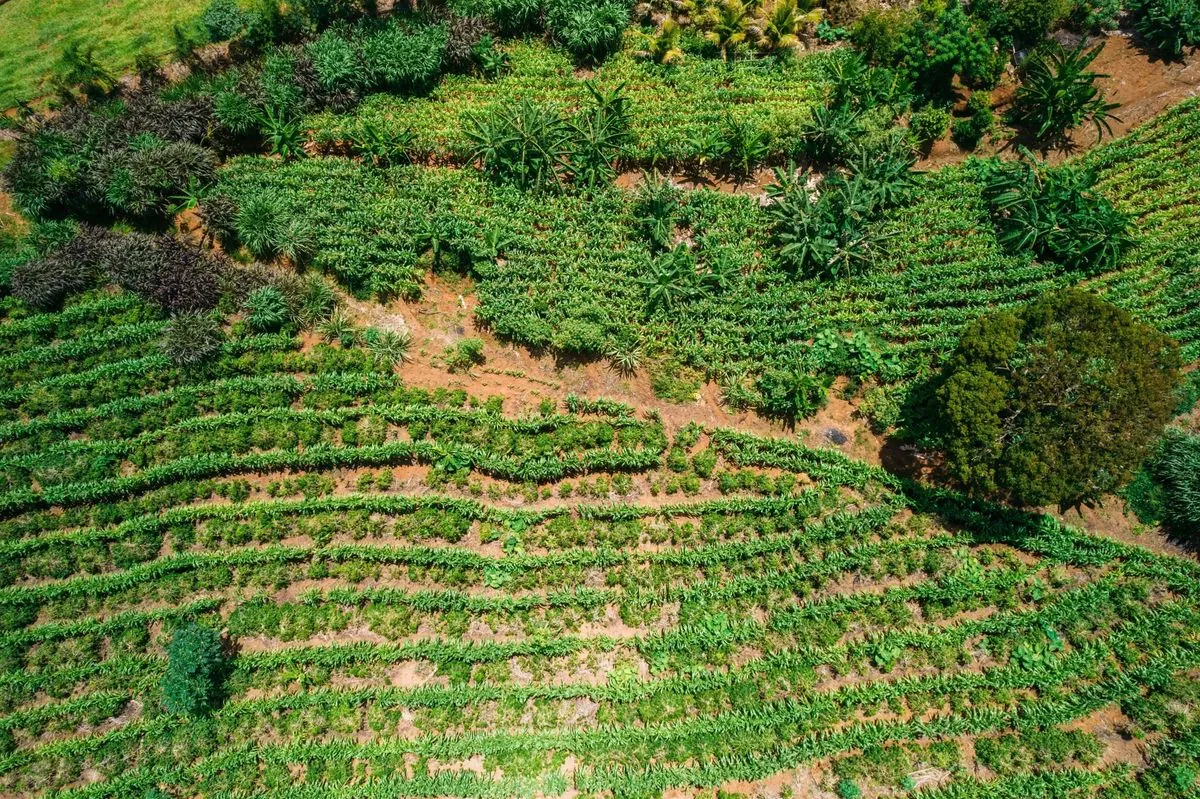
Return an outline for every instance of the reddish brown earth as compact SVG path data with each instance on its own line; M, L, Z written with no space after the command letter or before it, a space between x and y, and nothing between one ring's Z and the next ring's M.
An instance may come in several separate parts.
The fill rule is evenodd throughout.
M476 397L503 396L506 413L532 412L544 398L559 401L571 392L589 398L609 398L631 406L640 412L654 411L660 414L670 435L692 421L708 427L727 427L769 437L794 437L810 446L837 449L848 456L875 465L899 466L917 478L927 478L936 473L936 461L926 453L900 450L888 437L876 434L858 412L856 402L840 397L841 383L835 385L825 409L791 429L751 412L735 412L722 405L719 386L709 383L703 385L692 403L673 404L655 397L644 369L631 376L621 376L603 360L566 363L500 342L474 324L475 299L470 281L429 275L424 297L418 304L395 301L385 304L349 301L349 309L361 325L405 327L414 335L413 362L398 367L402 378L411 385L433 389L440 387L459 388ZM1118 498L1110 498L1102 507L1061 514L1051 508L1041 509L1073 526L1162 553L1185 556L1188 552L1167 538L1160 530L1140 525ZM486 363L465 373L451 374L438 361L444 349L467 337L484 339Z
M1106 36L1094 37L1087 46L1103 43L1104 48L1090 68L1104 75L1097 83L1109 100L1121 104L1115 113L1119 119L1110 120L1111 135L1105 130L1103 140L1119 137L1185 99L1200 94L1200 53L1194 50L1177 63L1149 57L1126 32L1115 32ZM1004 157L1016 155L1012 140L985 142L973 153L965 152L947 138L936 143L929 154L918 163L918 168L927 170L958 163L973 154L982 156L998 154ZM1040 155L1053 162L1058 162L1092 148L1100 142L1093 126L1085 126L1073 132L1068 148L1043 150ZM992 93L994 106L999 117L1011 106L1015 87L1010 77Z

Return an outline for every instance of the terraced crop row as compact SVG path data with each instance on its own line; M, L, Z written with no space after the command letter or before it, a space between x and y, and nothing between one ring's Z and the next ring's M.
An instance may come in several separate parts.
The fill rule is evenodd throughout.
M358 352L285 339L234 339L207 370L127 370L117 397L103 377L156 356L153 339L114 348L77 347L135 306L118 297L82 297L57 325L10 305L0 328L0 362L9 378L0 456L9 484L0 499L0 786L11 794L89 797L172 794L326 796L582 794L636 796L767 781L809 766L889 759L912 773L947 762L934 796L1045 795L1095 786L1123 791L1142 778L1088 755L1115 745L1089 719L1113 711L1149 726L1165 706L1191 714L1190 677L1200 665L1200 566L1085 535L1048 518L1008 511L912 484L832 452L725 430L670 429L621 405L570 398L559 411L530 413L455 392L423 393ZM233 651L223 704L209 716L182 719L163 710L160 687L171 632L192 620L224 630ZM971 777L966 742L981 752L1055 735L1074 746L1050 766ZM692 496L650 494L650 479L666 473L692 481ZM64 359L12 357L37 329ZM1186 722L1174 716L1172 740L1186 740Z

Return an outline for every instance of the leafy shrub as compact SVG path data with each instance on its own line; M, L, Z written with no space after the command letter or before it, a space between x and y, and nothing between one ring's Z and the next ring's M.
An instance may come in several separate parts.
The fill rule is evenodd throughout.
M536 104L526 98L511 108L495 108L484 114L469 116L466 133L472 147L469 159L479 162L485 171L495 178L526 188L564 186L569 180L593 186L609 180L615 173L616 163L629 141L628 112L621 87L605 92L588 83L589 102L569 119L552 106Z
M897 8L873 9L862 16L854 25L851 31L851 39L855 46L872 64L890 64L898 61L908 27L914 19L911 13Z
M55 67L52 79L52 83L59 95L70 101L74 101L74 90L79 89L88 99L97 100L110 92L116 87L116 77L99 62L94 44L71 41L65 47L63 53Z
M448 348L443 355L443 360L447 368L452 372L460 372L469 370L473 366L484 363L484 342L478 338L464 338L452 347Z
M549 33L569 51L577 63L584 65L595 65L620 48L621 38L629 21L628 5L616 0L551 0L547 3L546 22Z
M937 105L929 104L912 113L908 127L914 139L921 148L928 148L944 136L950 124L950 113L948 109Z
M415 133L409 128L396 129L379 125L371 120L364 120L359 122L350 134L350 142L355 154L363 158L366 162L376 166L389 166L407 163L411 160L409 153L415 140Z
M1004 496L1021 505L1057 504L1067 508L1094 500L1128 482L1173 411L1180 359L1176 343L1096 296L1077 290L1064 290L1049 295L1019 310L991 313L969 326L944 370L936 395L949 472L971 490Z
M362 60L370 87L375 90L416 93L425 91L432 86L440 75L447 39L446 27L438 25L424 26L409 32L393 21L379 30L361 37Z
M358 50L353 43L339 31L328 30L315 40L306 45L305 52L312 64L322 90L327 94L358 91L362 85L362 67Z
M891 151L873 155L863 152L849 173L831 172L822 177L815 200L804 181L792 171L775 170L775 182L766 189L772 201L765 208L782 260L799 273L834 278L860 273L870 268L877 258L883 234L872 224L883 210L903 200L911 184L911 160Z
M801 149L815 164L827 166L839 164L845 161L853 151L856 142L860 139L864 132L860 114L846 104L832 103L814 108L810 118L801 129Z
M12 272L11 285L13 295L34 308L47 309L57 307L69 296L94 286L100 276L99 262L109 235L104 229L84 226L78 235L45 254L17 266Z
M171 214L172 199L192 185L204 185L212 179L216 156L198 143L211 127L211 113L205 101L162 101L152 96L138 95L120 104L101 109L71 108L50 119L33 118L4 173L4 181L19 208L30 218L49 218L71 215L86 219L102 218L106 212L126 217L162 219Z
M561 114L553 108L524 98L510 109L499 109L476 116L469 116L465 133L473 146L470 158L479 162L485 171L496 178L512 182L524 188L560 184L563 179L563 166L569 157L569 126Z
M923 6L915 22L907 29L899 50L901 62L914 86L931 100L947 100L953 96L954 79L958 77L967 86L973 88L989 88L999 77L1002 65L996 44L977 23L968 16L957 0L951 0L944 7L934 4Z
M673 248L662 253L651 259L648 270L639 280L646 293L646 308L648 314L652 314L657 310L673 311L679 306L697 297L701 291L695 257L685 243L679 243Z
M238 204L226 194L220 193L213 193L203 198L199 203L196 210L205 230L206 235L218 240L227 245L236 240L236 222L238 214Z
M510 35L530 30L535 26L542 11L543 0L489 0L489 15L501 34Z
M1027 154L1021 161L1002 163L994 159L983 164L984 195L988 199L1001 244L1011 252L1031 252L1043 260L1053 260L1090 276L1114 268L1131 241L1127 231L1130 220L1106 199L1089 192L1095 181L1093 173L1071 166L1048 168Z
M220 296L220 274L224 267L220 260L199 248L166 234L156 236L133 233L108 238L101 253L101 266L111 280L169 312L208 310L216 306Z
M1041 42L1049 32L1065 19L1071 10L1070 0L1008 0L1002 4L1005 31L1018 42L1030 45L1035 45Z
M969 97L967 104L967 116L954 121L951 132L953 140L963 149L971 150L978 146L979 142L993 129L995 122L995 116L991 108L991 98L990 93L983 91L976 91Z
M185 311L172 316L164 331L160 344L162 351L179 366L193 366L208 360L220 350L223 339L223 333L219 320L211 314L191 311Z
M235 0L210 0L200 18L201 23L208 34L210 41L217 42L227 41L236 37L244 30L248 23L248 17Z
M1185 433L1175 428L1167 431L1151 466L1151 471L1162 488L1162 500L1163 518L1173 531L1194 539L1200 538L1200 436Z
M678 214L683 193L658 171L650 173L644 172L635 192L631 210L638 222L642 232L655 249L660 250L670 247L673 238Z
M498 47L493 37L489 34L482 37L473 48L473 58L479 74L485 77L494 78L507 72L511 66L510 59L507 53Z
M828 391L832 379L809 374L801 370L794 369L769 369L758 379L756 387L761 398L760 406L766 414L793 421L809 417L826 405Z
M1082 41L1074 50L1068 51L1056 42L1048 42L1028 59L1024 67L1024 78L1017 90L1014 101L1014 118L1028 129L1039 139L1060 139L1070 130L1088 121L1094 125L1099 139L1104 131L1112 133L1108 121L1119 104L1106 102L1095 81L1107 76L1087 69L1103 49L1103 43L1088 51L1084 50Z
M649 372L652 391L656 397L672 403L681 404L694 401L701 387L704 376L702 372L684 365L674 358L668 358L652 365Z
M731 173L740 178L748 177L766 160L770 153L770 136L753 122L736 120L731 116L727 116L722 124L721 133L724 143L724 159Z
M376 16L378 3L374 0L299 0L292 5L297 13L310 29L319 31L341 23L349 23L366 16Z
M274 286L262 286L249 294L244 304L244 309L247 322L252 329L261 332L270 332L278 330L290 322L290 312L287 301L282 292Z
M1076 0L1070 14L1069 25L1075 30L1085 33L1098 33L1115 30L1119 27L1119 18L1124 9L1121 0Z
M190 716L201 716L216 708L222 700L223 683L228 671L228 662L222 650L219 632L193 622L176 630L168 647L168 665L162 681L164 704L169 712Z
M256 115L256 123L269 153L273 155L278 155L285 160L304 156L303 143L303 134L300 118L273 106L267 106Z
M1134 27L1145 42L1153 51L1178 59L1182 57L1185 49L1200 45L1200 0L1132 0L1128 7L1134 16Z
M560 323L559 328L552 338L551 345L556 351L568 355L590 357L600 354L604 350L606 338L604 327L595 321L584 318L567 318Z
M190 185L204 185L211 181L215 173L215 155L207 149L187 142L164 143L146 136L144 141L130 148L109 151L97 158L92 168L92 178L103 193L104 200L115 215L129 217L167 216L173 207L172 200Z
M310 225L304 218L291 212L277 194L263 193L247 198L239 204L234 222L238 239L256 256L262 258L282 257L297 263L310 255L315 246L313 233Z

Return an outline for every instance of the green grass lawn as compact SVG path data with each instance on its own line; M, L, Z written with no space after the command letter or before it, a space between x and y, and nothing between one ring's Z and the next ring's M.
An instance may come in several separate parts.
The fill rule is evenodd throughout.
M172 25L200 14L206 0L170 0L166 2L151 0L11 0L0 7L0 108L9 108L19 101L39 97L47 92L48 78L66 44L73 39L95 43L101 61L116 72L131 68L136 53L143 48L164 54L170 48Z

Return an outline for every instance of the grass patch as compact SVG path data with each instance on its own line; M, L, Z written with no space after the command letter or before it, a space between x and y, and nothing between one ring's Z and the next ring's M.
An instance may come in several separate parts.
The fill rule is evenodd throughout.
M72 40L93 43L101 62L116 73L131 68L136 54L144 49L161 55L171 50L172 27L199 14L205 6L204 0L173 0L167 3L148 0L11 0L0 6L0 29L4 34L0 49L0 107L8 108L20 101L37 98L48 92L48 80L66 44Z

